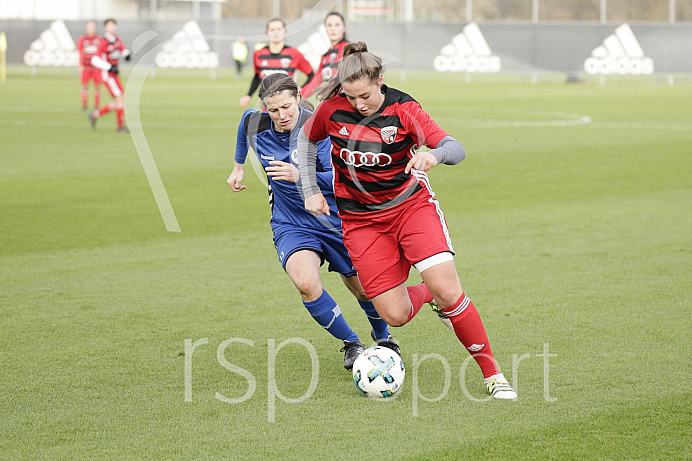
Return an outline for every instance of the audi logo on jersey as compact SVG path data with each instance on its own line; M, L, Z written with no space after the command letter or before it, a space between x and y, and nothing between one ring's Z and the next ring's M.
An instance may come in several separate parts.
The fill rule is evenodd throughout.
M351 151L343 147L338 155L347 165L351 165L356 167L367 166L386 166L392 164L392 158L390 155L383 153L363 152L357 151Z

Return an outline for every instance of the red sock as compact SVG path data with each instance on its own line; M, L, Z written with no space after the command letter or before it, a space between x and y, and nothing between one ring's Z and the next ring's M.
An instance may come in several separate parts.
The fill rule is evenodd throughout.
M82 106L86 108L88 103L88 90L84 89L82 89L81 92L81 96Z
M453 325L455 333L464 346L469 351L480 367L485 378L500 373L492 353L488 338L480 317L473 303L463 293L458 301L452 306L447 308L442 309L449 317Z
M407 286L407 288L410 300L411 300L412 308L408 318L406 322L407 323L419 312L425 302L430 302L434 299L432 295L425 284L421 282L421 284L413 286Z
M123 122L124 116L123 118L124 110L125 109L116 109L117 123L118 128L124 127L123 126Z
M98 117L100 117L105 114L106 114L112 110L111 105L109 104L103 107L98 110Z
M95 90L94 95L94 107L99 107L100 103L100 92L99 90Z

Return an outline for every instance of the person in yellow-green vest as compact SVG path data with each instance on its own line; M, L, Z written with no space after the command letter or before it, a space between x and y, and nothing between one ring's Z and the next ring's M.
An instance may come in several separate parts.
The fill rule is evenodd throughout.
M235 78L239 80L242 78L242 69L243 65L247 62L248 52L248 48L245 42L244 37L238 37L238 39L232 43L232 56L234 61L235 61L237 73Z

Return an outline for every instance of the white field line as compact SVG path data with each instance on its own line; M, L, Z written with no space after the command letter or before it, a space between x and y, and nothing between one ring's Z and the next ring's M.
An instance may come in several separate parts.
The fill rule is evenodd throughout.
M160 44L151 50L137 62L128 79L125 89L127 96L125 100L125 115L130 133L152 192L165 225L167 232L182 232L167 194L166 190L149 146L141 123L139 107L140 96L145 82L148 75L155 65L152 58L150 64L145 64L147 57L152 57L163 46ZM140 45L158 35L150 31L136 38Z

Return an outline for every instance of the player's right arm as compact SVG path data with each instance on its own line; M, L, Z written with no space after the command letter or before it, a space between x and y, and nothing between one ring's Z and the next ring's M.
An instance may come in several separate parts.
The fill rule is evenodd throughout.
M260 84L260 76L258 68L259 50L253 54L253 59L255 70L255 74L254 76L247 94L241 97L239 101L241 108L245 108L249 103L254 92L259 88Z
M111 72L118 68L116 67L118 66L114 66L109 63L108 62L97 55L93 55L91 59L91 65L99 69L104 70Z
M247 94L241 97L239 101L241 108L246 108L249 103L254 93L260 85L260 78L258 74L255 74L251 83L250 88Z
M111 65L107 60L106 52L107 48L107 40L102 40L97 51L91 58L90 63L93 67L110 72L117 73L117 65Z
M77 50L79 54L79 65L78 63L79 71L82 72L83 71L84 63L84 59L83 46L85 37L81 36L78 41L77 46Z
M316 181L321 191L328 192L333 194L333 172L331 164L331 142L330 138L327 138L317 143L317 147L318 151L317 156L317 164Z
M299 132L297 143L297 160L300 170L300 184L305 202L305 209L316 216L324 214L330 215L329 205L321 192L317 179L316 166L318 151L318 143L310 139L306 133L305 126Z
M235 157L233 170L228 179L227 183L231 188L233 192L239 192L247 187L241 183L244 177L244 165L248 151L248 142L245 127L246 118L253 112L256 110L253 109L248 109L243 115L239 124L237 132Z
M247 187L241 183L244 177L244 164L236 162L234 162L234 168L227 181L227 183L231 188L232 192L237 192L241 191Z

